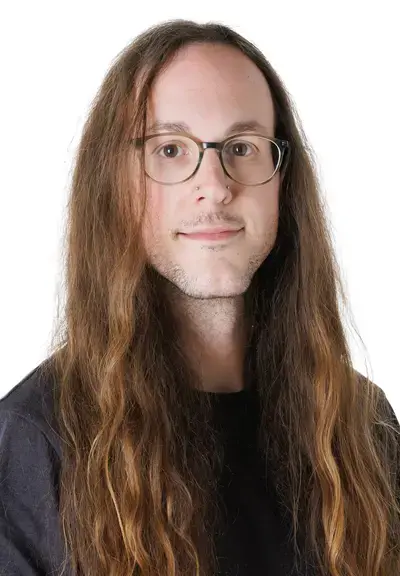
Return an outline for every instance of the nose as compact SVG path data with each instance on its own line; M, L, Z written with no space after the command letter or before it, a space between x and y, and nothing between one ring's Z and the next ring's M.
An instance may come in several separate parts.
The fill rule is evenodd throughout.
M223 169L218 151L212 148L204 150L203 158L194 178L194 185L200 188L199 193L210 201L216 203L228 203L232 197L231 191L226 188L226 176Z

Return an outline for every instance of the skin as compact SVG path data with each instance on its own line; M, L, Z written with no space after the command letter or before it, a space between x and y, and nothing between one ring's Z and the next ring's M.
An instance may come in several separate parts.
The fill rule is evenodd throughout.
M147 179L147 208L143 234L147 254L152 265L166 280L167 293L174 303L173 309L180 323L182 337L188 356L199 374L203 390L213 392L227 392L238 391L244 387L243 368L247 330L243 315L244 305L243 295L249 286L256 271L273 248L277 236L280 176L278 172L270 182L260 186L244 186L225 176L216 149L207 149L196 175L185 182L168 186ZM190 133L204 141L219 141L225 138L225 131L236 121L256 120L266 128L256 132L273 137L274 114L272 98L267 82L255 64L235 48L216 45L192 45L182 50L154 84L148 103L148 122L185 122L190 127ZM196 228L225 224L244 228L236 237L218 242L206 242L188 239L178 233L192 231Z

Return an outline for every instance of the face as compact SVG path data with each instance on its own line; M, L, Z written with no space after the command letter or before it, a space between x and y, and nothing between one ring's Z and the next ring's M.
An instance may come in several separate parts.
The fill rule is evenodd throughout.
M187 181L167 186L147 178L147 207L143 234L147 255L152 266L166 279L187 296L200 299L239 296L246 291L255 272L271 251L276 239L278 223L279 188L279 172L268 183L257 186L249 186L237 183L224 173L216 148L205 149L203 160L196 174ZM148 125L158 122L185 123L190 134L204 141L220 141L227 137L226 133L235 122L256 121L263 127L256 130L246 130L248 134L257 133L273 137L274 112L270 90L264 77L255 64L234 48L215 45L192 45L182 50L155 83L148 104ZM189 236L190 232L218 227L240 230L235 233L209 237ZM174 147L173 153L183 154L183 150ZM179 147L179 136L172 139Z

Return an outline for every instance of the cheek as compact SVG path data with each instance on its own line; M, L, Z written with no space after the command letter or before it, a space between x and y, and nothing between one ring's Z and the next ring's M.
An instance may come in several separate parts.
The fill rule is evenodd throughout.
M252 232L256 238L264 238L267 231L268 236L276 232L279 216L279 188L277 185L271 186L267 186L262 189L258 190L256 195L249 196L248 201L250 202L249 209L249 216L251 212L251 221L249 222Z
M161 211L161 206L159 206L159 200L157 196L152 192L148 191L146 195L146 203L143 226L143 234L144 242L149 253L151 247L155 241L155 236L156 232L159 228L159 222Z
M165 192L157 185L148 187L146 199L146 206L144 222L143 234L145 245L149 248L156 245L168 231L168 227L169 215L171 208L168 204Z

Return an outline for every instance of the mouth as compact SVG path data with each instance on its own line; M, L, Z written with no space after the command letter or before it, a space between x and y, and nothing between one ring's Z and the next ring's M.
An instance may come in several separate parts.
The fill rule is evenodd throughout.
M244 228L242 228L238 230L230 230L214 232L203 232L188 234L183 233L179 233L179 237L180 236L187 239L194 240L209 241L213 242L217 241L226 240L233 238L237 236L243 232Z

